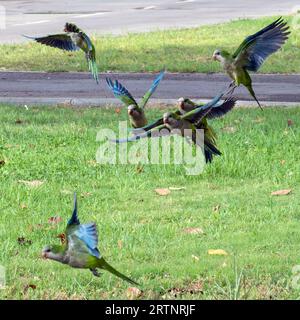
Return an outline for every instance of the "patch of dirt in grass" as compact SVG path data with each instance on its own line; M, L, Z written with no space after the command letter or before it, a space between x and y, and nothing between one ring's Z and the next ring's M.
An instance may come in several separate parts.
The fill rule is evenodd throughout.
M203 290L204 284L203 280L197 280L188 284L187 286L183 287L175 287L170 289L164 294L162 296L163 299L170 299L179 298L184 295L186 295L203 294Z

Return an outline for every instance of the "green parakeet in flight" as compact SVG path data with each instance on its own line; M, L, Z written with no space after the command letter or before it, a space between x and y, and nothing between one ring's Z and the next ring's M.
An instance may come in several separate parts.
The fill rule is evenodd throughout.
M97 63L96 62L96 53L95 48L90 38L80 29L74 24L70 23L66 23L64 29L65 33L49 35L41 37L32 37L23 35L27 38L32 39L39 43L64 50L71 51L76 51L80 49L84 51L88 64L89 70L97 83L99 83Z
M180 110L171 113L169 112L164 114L163 117L148 125L142 128L133 130L134 135L131 137L123 139L119 139L113 142L119 143L130 142L143 138L150 137L162 129L167 129L172 130L177 129L175 133L179 133L184 137L191 141L198 146L201 140L197 139L197 129L204 129L204 154L206 162L211 162L214 155L221 155L221 153L216 146L216 137L214 131L208 124L207 119L211 119L222 116L233 108L236 102L234 98L228 98L223 103L219 103L224 93L222 93L206 104L183 114L182 114ZM190 136L186 136L186 130L191 133Z
M106 81L109 87L112 91L114 95L124 103L127 108L127 110L130 122L133 128L137 128L144 127L147 123L147 119L145 115L144 109L147 103L151 96L155 91L158 86L164 75L165 71L162 71L156 78L153 82L149 90L145 94L142 99L140 104L138 104L129 91L116 79L114 83L110 78L106 78Z
M74 268L81 268L88 269L96 276L101 276L96 269L101 269L106 270L118 277L134 285L138 285L138 283L125 276L116 270L104 260L97 247L98 243L98 236L95 223L80 224L77 213L77 199L75 193L74 198L74 206L73 213L70 220L68 221L65 233L66 237L66 243L62 245L50 245L45 247L42 252L42 256L47 259L51 259L68 265Z
M256 72L260 67L268 56L280 49L287 39L290 32L286 22L281 18L280 18L256 33L245 38L245 39L234 53L233 55L224 50L216 50L213 54L213 59L219 61L223 67L225 71L233 81L230 85L230 95L236 87L240 85L244 85L260 107L261 109L261 106L252 87L252 81L248 71Z

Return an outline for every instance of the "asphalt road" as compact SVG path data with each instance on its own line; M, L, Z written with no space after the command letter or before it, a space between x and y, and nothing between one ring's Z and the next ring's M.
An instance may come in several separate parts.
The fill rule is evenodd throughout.
M20 104L37 104L41 105L46 104L98 105L105 105L110 103L119 104L118 100L114 99L113 95L108 88L105 81L106 76L119 80L132 94L136 99L141 98L150 86L155 76L154 74L118 74L114 73L106 74L100 74L100 85L97 85L90 77L90 73L62 73L10 72L0 72L0 102L4 102ZM220 74L175 74L167 73L150 101L154 104L160 103L169 104L173 104L181 96L204 100L210 99L226 87L229 83L229 79L226 75ZM300 105L300 75L263 75L257 74L252 76L255 91L259 100L266 106L275 105ZM240 87L236 90L235 94L242 105L255 105L245 88Z
M129 32L139 32L162 29L190 27L226 21L234 19L247 17L251 18L260 16L291 13L300 2L299 0L182 0L153 0L149 1L133 0L50 0L5 0L0 2L0 43L22 42L26 40L20 36L21 34L34 35L41 35L51 33L61 32L66 21L77 23L84 29L91 33L119 34Z

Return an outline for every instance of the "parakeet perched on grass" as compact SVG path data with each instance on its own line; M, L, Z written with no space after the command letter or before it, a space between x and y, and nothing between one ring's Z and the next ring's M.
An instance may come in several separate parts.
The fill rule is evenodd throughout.
M77 199L75 193L74 198L74 206L73 213L70 220L68 221L65 233L66 237L66 243L62 245L50 245L45 247L42 252L42 256L47 259L51 259L68 265L74 268L81 268L88 269L96 276L100 276L97 269L107 270L116 276L130 283L131 284L138 285L138 283L125 276L116 270L104 260L97 247L98 243L98 236L95 223L80 224L77 213Z
M226 51L218 49L213 54L213 59L219 61L223 67L225 71L230 77L233 80L230 86L230 95L238 85L244 85L260 107L261 109L261 106L252 87L252 81L248 71L256 72L260 67L268 56L280 49L287 39L290 32L286 22L281 18L280 18L256 33L245 38L245 39L234 53L233 55Z
M72 23L66 23L64 29L65 33L59 34L48 35L43 37L32 37L23 35L27 38L32 39L39 43L64 50L71 51L76 51L80 49L84 51L88 63L89 69L93 77L97 83L99 83L97 63L96 62L96 53L95 48L90 38L80 29L76 25Z
M150 124L149 125L139 129L133 130L134 136L124 139L119 139L114 142L118 143L131 142L143 138L150 137L162 129L167 129L171 130L178 129L182 136L191 140L194 144L198 145L202 141L197 140L197 129L204 129L204 153L206 162L211 162L214 155L221 155L221 153L216 146L216 137L212 128L208 125L207 118L214 118L222 115L229 111L234 107L236 100L230 97L221 104L219 102L223 95L223 93L214 98L213 100L206 104L183 114L178 110L175 112L169 112L164 114L163 117ZM188 129L191 135L186 137L186 133ZM220 108L218 112L218 108Z
M133 128L139 128L145 126L147 123L147 119L145 114L144 109L147 103L151 96L155 91L158 86L164 75L165 71L162 71L156 78L153 82L149 90L145 94L142 99L140 104L138 104L129 91L116 79L114 83L110 78L106 78L106 81L109 87L112 91L116 98L120 99L124 103L127 108L127 110L130 122Z

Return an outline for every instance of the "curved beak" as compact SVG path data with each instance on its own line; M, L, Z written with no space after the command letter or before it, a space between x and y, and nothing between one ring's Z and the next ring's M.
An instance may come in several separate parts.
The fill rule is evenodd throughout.
M43 259L47 259L47 255L46 252L42 252L41 256L42 256Z
M216 61L217 59L217 58L215 54L212 56L212 60Z

